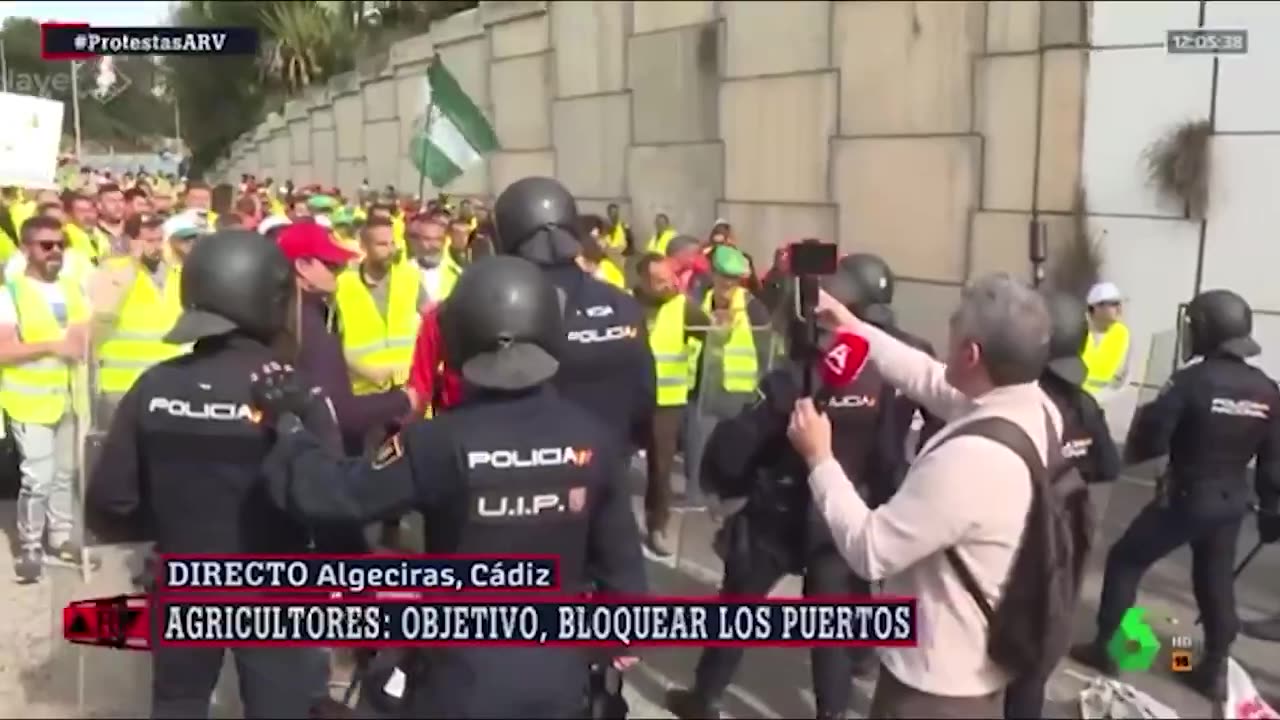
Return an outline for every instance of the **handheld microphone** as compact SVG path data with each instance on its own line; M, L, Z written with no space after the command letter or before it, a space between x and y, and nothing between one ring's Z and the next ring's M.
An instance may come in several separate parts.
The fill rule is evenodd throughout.
M864 337L842 329L836 335L830 347L822 356L818 369L823 384L814 397L816 403L821 407L836 393L854 382L861 373L867 362L869 354L869 343Z

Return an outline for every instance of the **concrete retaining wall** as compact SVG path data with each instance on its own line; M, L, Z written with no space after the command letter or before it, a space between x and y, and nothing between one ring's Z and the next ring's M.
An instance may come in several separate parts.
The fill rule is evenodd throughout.
M642 2L486 2L392 48L389 67L378 76L336 78L237 142L221 173L332 184L353 192L362 181L416 191L418 179L404 155L423 108L421 88L427 61L436 52L492 119L503 148L447 189L454 193L489 197L522 175L552 174L567 184L590 212L616 201L643 240L655 213L666 212L681 231L704 235L718 216L733 222L743 244L765 261L777 245L806 235L835 239L847 250L864 249L885 255L901 276L898 307L906 325L940 343L958 286L972 274L999 269L1029 274L1025 237L1032 212L1050 220L1070 217L1079 181L1085 71L1085 3L1068 1L994 0L987 2L719 2L646 0ZM1051 223L1051 236L1064 237L1066 223Z

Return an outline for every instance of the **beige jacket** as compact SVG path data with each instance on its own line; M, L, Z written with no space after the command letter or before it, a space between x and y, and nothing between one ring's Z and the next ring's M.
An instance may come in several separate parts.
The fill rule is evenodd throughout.
M1043 409L1047 408L1060 433L1061 415L1036 384L1001 387L973 401L945 382L945 365L868 325L858 329L870 342L870 359L890 383L949 423L924 447L896 495L885 505L869 511L836 461L826 461L814 469L809 479L816 505L829 524L838 549L860 577L884 581L884 594L918 597L919 641L917 648L881 648L881 663L905 685L943 697L975 697L1003 689L1010 679L986 655L987 622L945 559L944 549L955 546L994 606L998 601L1023 529L1031 497L1030 471L1013 451L985 438L968 436L940 445L951 432L973 419L994 415L1008 418L1023 427L1044 456L1046 444Z

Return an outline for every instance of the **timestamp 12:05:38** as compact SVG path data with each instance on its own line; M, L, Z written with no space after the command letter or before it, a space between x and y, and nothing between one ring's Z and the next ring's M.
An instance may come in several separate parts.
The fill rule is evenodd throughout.
M1167 30L1167 51L1171 54L1244 54L1248 52L1248 31L1244 29L1187 29L1189 30Z

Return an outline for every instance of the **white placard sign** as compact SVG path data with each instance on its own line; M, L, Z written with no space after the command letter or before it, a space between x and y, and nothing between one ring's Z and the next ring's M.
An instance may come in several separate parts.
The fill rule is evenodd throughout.
M10 186L36 188L54 188L57 160L62 131L64 107L62 102L39 97L0 92L0 186Z

